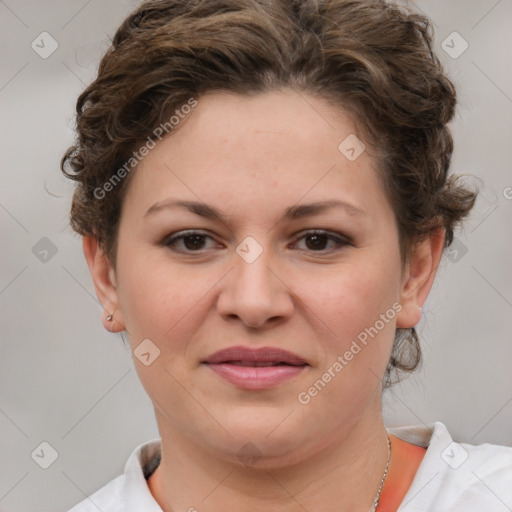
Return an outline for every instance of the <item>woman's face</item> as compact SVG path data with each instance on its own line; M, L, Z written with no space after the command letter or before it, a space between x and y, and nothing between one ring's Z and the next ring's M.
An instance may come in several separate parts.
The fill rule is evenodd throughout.
M119 230L117 263L109 308L118 323L127 330L138 374L154 405L161 435L184 439L228 459L240 458L247 451L256 451L258 457L271 454L275 463L296 461L327 446L352 428L373 424L380 414L381 382L389 357L397 325L408 328L416 322L411 320L411 296L408 269L402 269L397 228L393 211L375 171L376 162L358 142L356 129L347 114L333 111L324 100L286 90L249 97L226 93L205 94L179 128L146 155L137 168L124 200ZM247 349L214 357L216 352L233 347ZM294 361L270 349L282 349L296 356ZM197 203L186 208L173 202Z

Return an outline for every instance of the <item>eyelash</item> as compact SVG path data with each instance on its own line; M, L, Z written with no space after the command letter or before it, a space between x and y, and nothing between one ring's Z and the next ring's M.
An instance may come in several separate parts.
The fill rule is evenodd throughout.
M167 247L178 253L189 254L195 254L193 253L201 254L205 249L195 251L187 250L179 250L174 247L177 241L198 236L211 239L212 237L206 234L192 230L189 231L184 231L175 235L165 238L161 244L162 246ZM322 230L309 230L311 231L304 232L296 241L313 236L321 236L336 243L338 247L333 250L341 249L344 246L349 246L353 245L350 239L344 236L338 235ZM333 249L329 250L323 249L318 251L310 250L308 252L316 253L320 254L328 252L332 252Z

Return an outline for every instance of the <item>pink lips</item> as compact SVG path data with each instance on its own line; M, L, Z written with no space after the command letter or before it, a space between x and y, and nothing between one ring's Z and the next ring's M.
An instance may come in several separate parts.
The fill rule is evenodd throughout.
M266 347L254 349L241 346L237 346L218 351L203 362L225 380L241 388L250 390L267 389L275 386L300 374L309 366L305 360L294 354L278 348Z

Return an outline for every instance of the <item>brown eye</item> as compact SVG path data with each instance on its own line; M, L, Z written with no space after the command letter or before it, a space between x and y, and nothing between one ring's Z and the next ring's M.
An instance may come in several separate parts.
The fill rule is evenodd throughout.
M327 235L320 234L307 235L309 236L304 237L307 245L308 249L315 250L324 250L326 245L329 241L329 237L325 236Z
M205 246L208 239L212 240L211 236L197 232L191 231L189 232L183 232L175 236L168 238L162 242L162 246L166 246L177 252L199 252L208 248Z
M306 250L316 252L328 251L330 249L335 249L340 248L346 245L350 245L350 241L343 237L342 237L322 231L314 231L303 234L298 240L304 240L305 242ZM327 247L329 243L331 243L331 248Z
M183 241L184 245L187 249L192 250L202 249L204 245L205 241L203 235L189 235L191 236L187 236L183 237Z

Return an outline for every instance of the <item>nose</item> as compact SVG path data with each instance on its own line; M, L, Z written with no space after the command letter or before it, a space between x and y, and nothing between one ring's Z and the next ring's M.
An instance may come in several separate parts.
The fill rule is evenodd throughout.
M270 249L265 249L253 262L250 258L244 258L237 253L233 255L234 267L220 283L221 289L218 297L217 308L220 315L226 319L240 319L250 328L260 328L268 324L274 324L284 320L292 315L294 307L293 303L292 292L287 281L270 253Z

